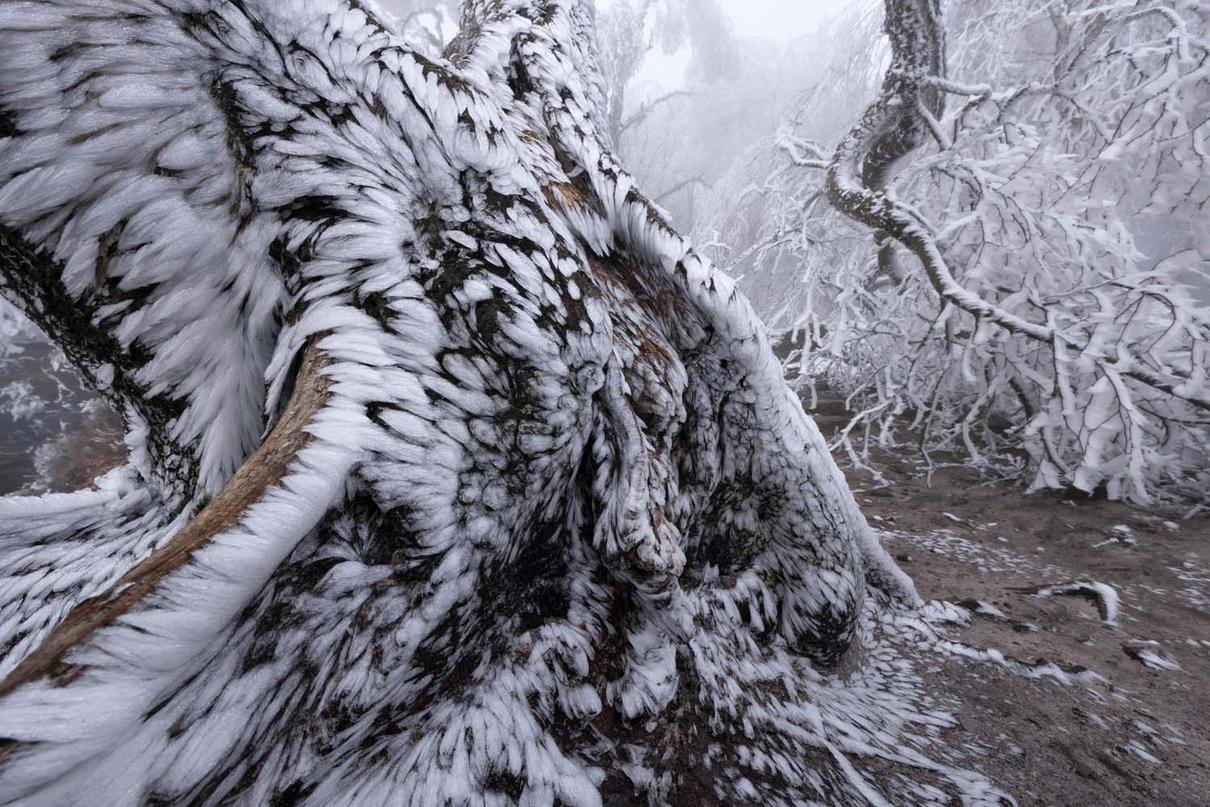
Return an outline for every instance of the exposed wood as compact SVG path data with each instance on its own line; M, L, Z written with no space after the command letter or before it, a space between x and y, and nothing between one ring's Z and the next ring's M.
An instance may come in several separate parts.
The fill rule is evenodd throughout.
M329 362L313 340L305 347L291 397L269 437L249 458L214 499L173 538L117 581L106 593L78 604L49 636L0 683L0 697L8 694L24 684L50 677L56 685L66 685L83 673L83 668L65 661L65 656L94 633L111 624L151 594L167 578L224 531L237 524L246 511L284 478L292 461L312 439L306 428L328 400L330 383L322 371Z

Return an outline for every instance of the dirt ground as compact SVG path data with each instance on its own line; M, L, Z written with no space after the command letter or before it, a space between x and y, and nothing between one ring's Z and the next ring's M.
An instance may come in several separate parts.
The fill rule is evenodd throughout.
M1050 494L1026 496L1011 483L987 484L975 471L960 467L939 469L929 486L910 456L889 454L877 458L877 467L891 484L880 488L865 471L847 471L865 513L927 600L945 600L971 612L970 624L950 635L960 646L921 660L929 686L955 710L959 724L945 738L958 763L982 771L1024 805L1132 805L1196 807L1210 802L1210 517L1182 520L1180 512L1143 511L1117 503ZM1120 598L1120 614L1109 624L1096 596L1037 596L1039 587L1074 582L1098 582L1113 586Z

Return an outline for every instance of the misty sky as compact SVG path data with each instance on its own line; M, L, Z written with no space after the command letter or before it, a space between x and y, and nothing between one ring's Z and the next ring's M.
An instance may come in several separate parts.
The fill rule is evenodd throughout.
M856 0L719 0L720 4L731 20L737 34L743 38L766 38L782 42L811 33L821 24ZM682 83L688 60L688 53L672 55L661 53L658 49L650 54L638 78L666 88ZM389 11L399 14L412 7L427 5L414 0L379 0L380 4ZM597 9L607 8L612 0L596 0ZM458 7L458 0L447 0L449 6Z
M764 38L784 42L808 34L856 0L719 0L720 5L729 17L738 36L742 38ZM649 81L665 89L681 84L690 59L687 52L670 55L657 49L648 55L647 60L638 76L639 82ZM595 0L599 9L607 8L611 0Z
M765 37L783 40L811 32L817 25L848 5L855 0L719 0L722 6L730 16L738 34L744 37ZM408 0L379 0L385 8L395 13L399 13L414 4ZM610 0L597 0L597 7L602 8L609 6ZM456 0L451 0L450 5L457 6Z
M854 0L720 0L720 4L730 16L738 34L745 37L760 36L778 39L787 39L810 32L823 22L842 9L851 4ZM607 5L599 0L598 5Z

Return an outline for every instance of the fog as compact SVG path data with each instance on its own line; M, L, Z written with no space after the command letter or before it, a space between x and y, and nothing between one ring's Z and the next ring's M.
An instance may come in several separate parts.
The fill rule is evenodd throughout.
M985 377L995 386L1002 356L977 339L964 354L926 330L939 299L914 258L898 249L877 250L870 230L830 207L821 169L879 91L889 52L879 0L597 0L597 33L608 106L602 134L640 189L699 250L736 279L772 332L831 334L827 349L814 355L815 373L851 393L858 374L926 365L898 351L924 351L933 370L890 380L877 397L912 383L946 389L954 412L988 391L982 384L949 387L953 354L987 363L981 371L962 366L961 379ZM1005 91L1059 80L1070 102L1097 113L1092 125L1044 92L1013 106L1008 126L994 126L979 103L961 118L956 97L939 114L945 125L942 150L935 133L894 165L892 190L946 235L956 281L1034 321L1034 300L1066 300L1068 320L1080 324L1109 311L1146 311L1123 334L1124 344L1149 345L1143 334L1168 334L1170 321L1203 322L1210 293L1210 243L1203 224L1209 186L1198 140L1210 112L1196 60L1168 60L1167 49L1194 47L1167 36L1159 17L1144 25L1122 18L1123 46L1105 50L1076 69L1061 59L1061 40L1088 22L1080 13L1058 25L1045 0L972 0L945 4L948 78ZM379 0L414 47L435 53L457 30L457 3L428 0ZM51 395L35 396L29 380L43 371L35 366L0 377L0 420L32 412L50 422L63 420ZM1169 354L1141 357L1157 367L1187 367L1198 359L1202 336L1190 336ZM0 302L0 335L9 345L35 340L34 330ZM937 393L922 387L879 404L908 411ZM1185 69L1159 96L1147 95L1147 74ZM1016 400L978 404L1014 422ZM1022 369L1024 376L1051 377L1053 367ZM1101 286L1119 289L1121 298L1106 304ZM1107 146L1105 136L1120 131L1120 141ZM1089 40L1099 47L1112 39L1095 35ZM75 417L74 398L60 408ZM975 332L956 328L947 339Z
M784 41L814 32L820 24L831 18L844 9L854 4L854 0L720 0L719 4L737 35L746 38L765 38L780 41ZM600 11L607 11L613 0L599 0L597 6Z
M870 412L913 412L929 399L930 436L939 447L960 437L978 463L1006 447L1037 449L1026 412L1054 401L1055 356L1016 337L1010 349L972 325L981 315L933 332L942 280L926 278L917 256L892 243L878 250L871 229L833 206L822 169L880 91L890 51L881 0L598 0L597 30L608 101L606 139L645 195L663 208L672 224L736 280L774 333L814 333L820 349L804 357L812 376L872 403ZM972 0L942 4L947 80L1005 93L1030 86L1008 105L955 90L938 103L934 125L890 168L888 192L946 236L938 247L952 267L950 284L1023 321L1061 323L1072 346L1089 343L1088 323L1120 311L1112 354L1181 374L1204 363L1207 335L1183 323L1204 322L1210 287L1210 244L1203 222L1210 191L1203 145L1208 108L1205 70L1182 52L1203 47L1168 30L1177 12L1141 23L1124 10L1092 25L1104 9L1070 0L1065 17L1044 0ZM1144 419L1129 399L1103 411L1156 429L1143 438L1056 417L1066 463L1081 486L1109 485L1116 497L1146 499L1148 487L1171 488L1170 467L1150 457L1184 455L1197 441L1152 388L1135 391L1150 402ZM981 411L1027 436L1016 442L989 428L977 449L965 421ZM1087 406L1113 378L1094 367L1071 381ZM1114 445L1112 462L1080 451L1093 432ZM1191 11L1181 23L1191 31L1204 29L1202 17ZM1023 407L1015 385L1032 401Z
M387 807L397 804L817 804L822 805L1205 804L1210 722L1210 226L1210 0L460 0L343 0L9 0L0 18L0 805L279 804Z
M785 40L814 31L820 23L844 8L853 4L854 0L721 0L720 5L737 34L744 37L760 37L778 40ZM405 15L421 4L418 0L381 0L381 5L396 15ZM597 7L600 11L606 11L613 4L613 0L598 0Z

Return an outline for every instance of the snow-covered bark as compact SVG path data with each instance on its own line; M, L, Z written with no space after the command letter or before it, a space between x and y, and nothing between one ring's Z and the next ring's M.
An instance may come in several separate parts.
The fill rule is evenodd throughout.
M812 267L786 320L810 333L807 367L861 401L854 429L890 442L908 425L924 448L966 451L973 462L1026 472L1035 487L1069 487L1145 502L1155 495L1203 497L1210 394L1205 386L1210 328L1206 313L1207 244L1202 220L1209 194L1205 149L1208 71L1206 11L1200 4L1174 1L1111 4L1020 2L952 4L947 9L948 55L938 3L887 2L885 21L893 59L875 100L829 158L799 135L782 137L783 168L768 180L782 240L762 236L757 249L767 263L796 256ZM848 230L823 202L831 203L865 231ZM876 255L869 247L866 227L876 232Z
M0 500L0 738L0 801L55 805L84 803L595 804L630 781L655 799L712 798L790 803L884 798L859 769L865 756L928 770L933 785L896 784L885 800L919 804L958 791L994 804L992 790L903 746L913 720L906 693L869 684L894 678L892 663L846 690L820 672L860 664L867 584L911 604L917 597L864 522L819 434L784 381L760 323L742 294L665 224L606 149L591 6L579 0L470 0L459 33L439 59L409 49L369 5L351 0L220 2L213 0L34 0L0 5L0 286L128 417L131 463L78 494Z

